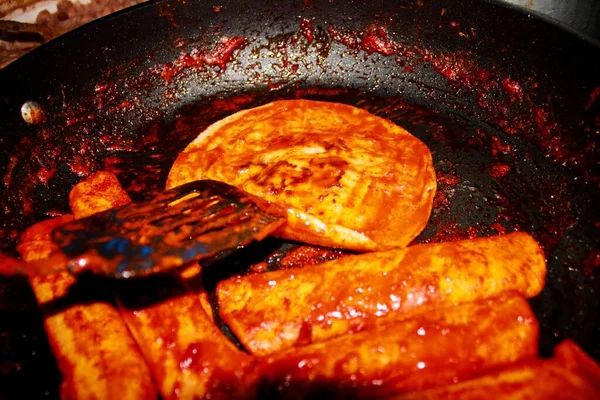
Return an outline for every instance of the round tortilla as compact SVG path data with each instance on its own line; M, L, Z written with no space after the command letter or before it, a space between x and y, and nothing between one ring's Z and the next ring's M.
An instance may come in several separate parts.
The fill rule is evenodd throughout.
M235 113L209 126L178 156L167 178L167 189L195 180L211 179L225 182L287 208L289 221L276 233L279 237L317 245L361 251L371 251L405 247L424 229L430 216L436 188L436 178L431 154L427 146L400 126L357 107L337 103L307 100L281 100Z

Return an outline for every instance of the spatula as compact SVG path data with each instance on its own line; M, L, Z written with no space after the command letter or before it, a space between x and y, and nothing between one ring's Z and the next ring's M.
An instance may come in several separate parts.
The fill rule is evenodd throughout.
M261 240L286 222L285 211L277 206L226 183L210 180L202 180L189 183L163 192L148 200L118 207L70 222L55 229L50 237L60 250L53 253L47 259L26 263L15 260L4 260L0 273L11 274L44 275L64 270L76 274L86 271L112 278L125 279L168 271L193 261L210 259L255 241Z

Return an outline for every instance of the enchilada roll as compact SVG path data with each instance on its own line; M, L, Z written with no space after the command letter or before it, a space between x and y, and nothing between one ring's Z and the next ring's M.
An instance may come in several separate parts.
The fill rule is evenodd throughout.
M518 362L510 366L474 379L433 389L404 394L399 393L385 397L389 399L416 400L430 400L453 399L472 400L486 398L509 398L515 400L570 399L574 400L583 399L600 399L600 367L572 341L568 339L560 343L555 350L554 356L549 359L537 359Z
M90 288L66 272L62 272L44 276L34 277L30 281L35 296L44 316L44 327L53 353L57 360L62 377L60 395L62 399L156 399L157 395L146 363L122 318L112 302L109 289L106 285ZM58 247L49 239L52 229L74 219L70 214L37 223L25 231L22 236L22 242L17 248L24 261L32 261L45 258Z
M544 254L537 242L529 234L517 232L501 236L463 240L454 242L418 245L398 250L346 256L340 259L300 269L284 270L234 278L218 283L217 290L220 315L248 350L254 354L263 355L294 346L300 340L302 333L310 331L309 341L316 342L344 334L368 329L381 318L401 319L416 313L424 313L442 306L454 305L484 298L513 290L527 297L533 297L541 291L545 281L546 267Z
M185 399L225 396L231 396L232 392L239 389L237 382L250 356L240 351L220 332L207 312L210 308L205 291L201 285L197 264L192 263L189 267L166 276L151 277L137 282L126 282L116 287L115 294L120 313L146 361L161 396L166 399L172 398ZM129 196L121 187L116 177L111 172L101 171L75 186L71 193L70 202L74 213L81 217L131 202ZM215 352L221 353L216 359Z
M483 373L489 370L521 360L533 358L537 355L539 327L534 315L525 299L513 293L508 293L497 298L487 299L434 311L401 321L388 323L382 320L370 331L347 335L324 342L286 350L260 359L254 369L256 384L261 392L274 397L289 398L310 398L314 396L353 398L378 398L390 393L403 393L458 382Z

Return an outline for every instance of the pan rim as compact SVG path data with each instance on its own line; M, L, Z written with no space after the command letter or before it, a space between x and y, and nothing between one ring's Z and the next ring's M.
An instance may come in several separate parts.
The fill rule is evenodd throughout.
M20 64L28 63L29 58L37 56L37 54L44 51L48 48L56 45L60 46L65 40L71 39L72 36L81 34L87 31L104 25L110 21L121 18L125 18L129 14L136 13L145 8L156 7L162 4L174 3L178 3L178 0L148 0L117 11L101 17L75 28L42 44L0 69L0 75L8 74L13 69L18 69ZM600 54L600 39L596 39L589 35L565 23L551 17L538 11L527 9L521 6L513 4L500 0L476 0L479 2L483 2L495 7L503 8L519 14L523 17L539 21L563 32L593 47Z
M528 18L538 19L539 20L574 36L578 39L588 43L600 51L600 39L597 39L590 35L566 23L551 17L548 15L536 10L526 8L522 6L510 3L500 0L483 0L483 2L499 7L505 8L524 15Z

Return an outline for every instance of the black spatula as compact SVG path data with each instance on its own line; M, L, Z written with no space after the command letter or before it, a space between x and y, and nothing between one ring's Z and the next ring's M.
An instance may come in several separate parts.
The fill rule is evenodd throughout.
M212 258L223 253L262 239L285 223L285 211L277 206L225 183L211 180L203 180L189 183L166 191L149 200L118 207L70 222L55 229L52 233L52 241L59 247L59 251L42 260L26 263L15 260L5 261L0 269L5 274L15 274L42 275L65 270L75 274L87 271L108 277L121 279L142 276L166 271L194 261Z

